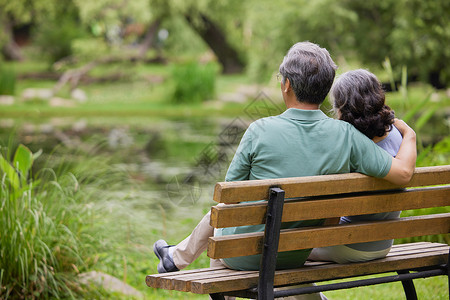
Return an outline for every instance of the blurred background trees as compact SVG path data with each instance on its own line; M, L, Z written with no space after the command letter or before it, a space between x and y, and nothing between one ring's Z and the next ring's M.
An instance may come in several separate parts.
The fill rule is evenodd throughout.
M29 33L31 27L36 24L40 23L45 16L45 20L54 13L54 9L55 1L47 1L43 0L37 1L30 1L20 0L16 1L0 0L0 22L1 26L0 37L0 46L3 57L7 60L19 60L23 59L23 55L20 49L19 45L24 37L23 33Z
M267 0L225 1L138 0L134 1L110 0L93 1L81 0L49 0L17 1L0 0L0 19L2 26L0 43L4 60L17 60L25 58L20 46L30 42L53 62L80 52L100 56L111 52L111 46L119 46L133 48L132 56L136 59L200 56L210 51L221 65L223 73L236 73L247 72L254 80L264 82L276 69L282 56L295 41L309 40L329 49L333 56L379 67L386 58L390 59L396 79L400 80L401 69L406 66L409 79L425 81L438 88L446 87L450 80L449 69L444 67L450 56L450 24L448 17L450 2L443 0L428 1L412 0L382 0L374 2L362 0L325 0L311 1L301 0L277 2Z

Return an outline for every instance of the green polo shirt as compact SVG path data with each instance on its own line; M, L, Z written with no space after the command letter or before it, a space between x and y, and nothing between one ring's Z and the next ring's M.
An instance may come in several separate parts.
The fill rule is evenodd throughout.
M320 110L303 110L290 108L280 115L257 120L250 125L242 139L226 174L225 181L236 181L294 177L357 172L376 177L385 177L391 168L392 157L347 122L333 119L328 117ZM279 252L277 260L277 269L295 268L303 265L311 250L306 250ZM259 270L260 255L229 258L222 260L231 268L241 270ZM224 228L216 231L216 236L263 231L264 225ZM282 228L294 228L321 224L323 220L282 223Z

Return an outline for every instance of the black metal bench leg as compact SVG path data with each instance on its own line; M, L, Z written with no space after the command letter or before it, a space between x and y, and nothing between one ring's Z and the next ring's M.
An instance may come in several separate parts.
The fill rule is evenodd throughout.
M274 276L275 274L278 246L280 236L281 220L284 202L284 198L285 192L279 188L271 188L269 192L269 199L267 208L267 212L265 228L263 249L260 266L258 289L257 287L258 295L258 300L274 300Z
M408 279L410 280L405 280L401 281L405 292L406 298L408 300L418 300L417 295L414 284L412 279ZM410 272L408 271L399 271L396 273L401 274L407 274Z
M212 294L210 294L210 298L213 300L225 300L225 298L222 294L216 293Z

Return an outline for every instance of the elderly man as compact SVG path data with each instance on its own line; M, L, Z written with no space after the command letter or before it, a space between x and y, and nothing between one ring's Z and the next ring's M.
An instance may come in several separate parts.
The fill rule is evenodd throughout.
M371 141L348 123L327 117L319 108L331 88L335 75L336 66L327 50L309 42L300 42L291 47L279 68L281 79L281 91L287 110L280 115L257 120L250 125L243 137L227 172L226 181L235 181L293 177L357 172L385 179L396 184L406 184L411 178L415 167L416 153L415 132L403 122L399 121L395 125L403 133L403 140L398 155L394 158ZM193 261L206 249L208 237L214 234L207 214L188 238L175 246L169 246L161 239L154 244L154 250L159 259L158 272L169 272L184 268ZM277 269L298 267L302 265L308 257L310 250L279 252L277 263ZM260 255L251 256L231 258L220 261L212 261L212 265L224 264L230 268L242 270L258 270ZM263 231L264 225L219 229L215 235L224 235L248 232ZM283 224L283 228L292 228L311 225L311 223L295 222Z

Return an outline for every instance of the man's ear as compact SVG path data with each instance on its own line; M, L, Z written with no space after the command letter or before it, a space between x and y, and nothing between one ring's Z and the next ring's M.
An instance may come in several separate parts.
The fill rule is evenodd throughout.
M285 79L284 87L284 91L286 94L291 87L290 82L288 78Z

